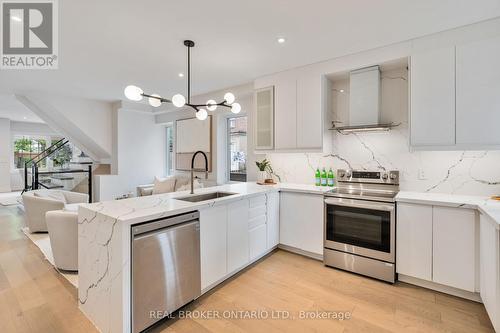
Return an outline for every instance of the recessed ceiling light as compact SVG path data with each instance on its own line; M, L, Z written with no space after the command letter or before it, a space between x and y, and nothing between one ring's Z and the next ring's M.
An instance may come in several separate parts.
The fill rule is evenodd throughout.
M22 19L20 17L16 16L11 16L11 20L18 22L22 22Z
M183 76L184 78L184 74L183 73L179 73L178 76L182 78Z
M286 42L286 39L283 37L278 37L277 40L278 43L282 44Z
M28 118L25 116L22 118L25 120Z
M341 94L342 93L344 92L344 89L341 89L339 90Z

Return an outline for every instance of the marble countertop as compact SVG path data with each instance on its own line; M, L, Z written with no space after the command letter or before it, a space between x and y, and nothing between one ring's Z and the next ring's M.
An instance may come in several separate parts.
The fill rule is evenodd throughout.
M248 183L229 184L211 187L195 189L195 195L219 191L236 193L235 195L199 202L190 202L175 199L190 196L189 191L182 191L155 195L118 200L101 202L90 204L86 204L79 206L86 209L130 225L169 216L213 206L220 203L226 203L261 194L279 191L279 185L271 185L267 186L259 185L255 183L247 182Z
M179 214L212 206L218 203L227 203L233 201L240 200L245 197L276 191L289 191L314 194L321 194L332 189L332 187L325 187L303 184L298 184L282 183L275 185L261 185L251 182L230 184L218 186L203 188L195 190L195 195L218 191L238 193L231 196L200 202L189 202L174 199L191 195L188 191L184 191L118 200L81 205L84 208L128 224L133 224L168 216Z
M488 216L497 223L497 229L500 229L500 201L490 199L489 197L481 196L453 195L455 194L426 193L420 192L400 191L396 197L396 202L401 202L442 206L461 208L476 209Z

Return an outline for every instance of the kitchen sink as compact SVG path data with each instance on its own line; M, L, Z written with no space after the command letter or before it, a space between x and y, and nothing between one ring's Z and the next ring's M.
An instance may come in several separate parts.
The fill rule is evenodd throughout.
M238 193L225 192L221 192L217 191L219 192L214 192L196 195L192 195L184 197L176 198L174 199L178 200L192 202L198 202L216 199L234 195Z

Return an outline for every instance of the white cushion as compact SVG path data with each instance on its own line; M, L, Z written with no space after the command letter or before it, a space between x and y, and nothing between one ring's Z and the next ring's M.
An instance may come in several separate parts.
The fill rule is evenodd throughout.
M179 187L180 188L186 185L190 185L190 178L183 176L176 176L177 182L176 180L175 191L179 191Z
M199 182L198 178L197 180L196 178L193 183L193 185L194 189L201 188L205 187L204 186L203 183ZM190 184L186 184L188 185L183 185L177 188L176 191L183 191L190 190Z
M153 194L157 194L173 192L175 188L176 180L175 178L171 177L163 179L160 179L156 177L155 178L153 190Z
M71 204L65 204L64 208L62 209L65 211L74 212L78 212L78 208L80 204L81 203L75 203Z
M51 190L53 191L34 192L34 196L38 197L47 198L63 202L64 203L66 203L66 199L63 193L59 191L55 191Z

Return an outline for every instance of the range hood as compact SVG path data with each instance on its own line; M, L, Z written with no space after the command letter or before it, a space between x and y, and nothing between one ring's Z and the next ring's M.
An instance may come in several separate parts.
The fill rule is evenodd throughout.
M374 66L355 70L350 72L349 119L348 125L339 127L333 124L332 130L336 130L344 132L365 131L370 131L389 130L393 125L392 123L386 124L380 123L380 71L379 66Z

